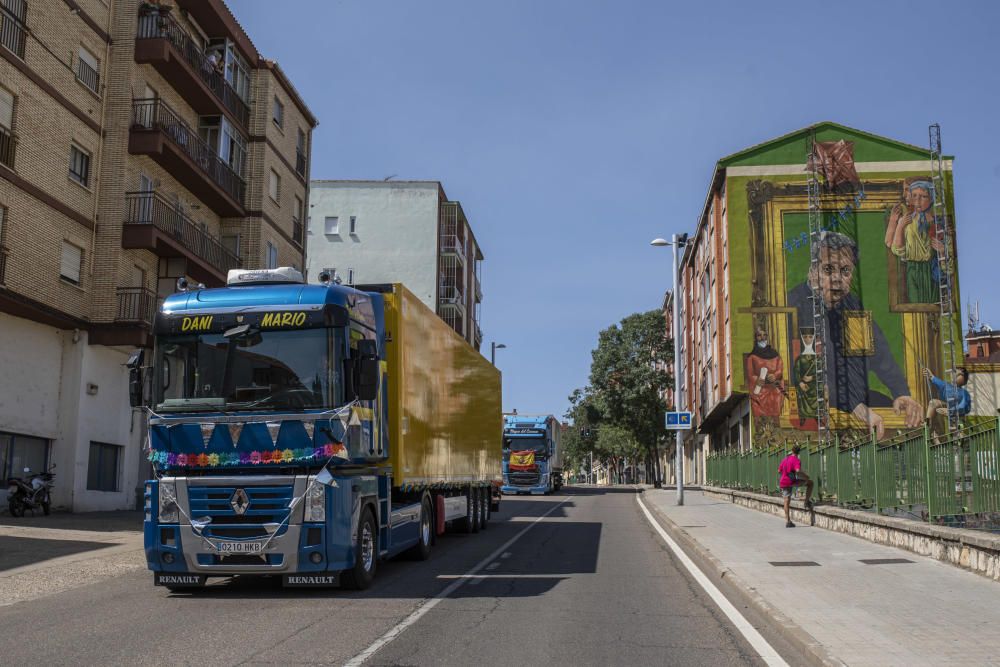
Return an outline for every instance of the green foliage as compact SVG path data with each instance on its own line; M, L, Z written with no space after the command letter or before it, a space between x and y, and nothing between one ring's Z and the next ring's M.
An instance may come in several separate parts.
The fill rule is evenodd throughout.
M620 470L626 459L634 461L646 455L656 456L658 442L664 433L662 423L665 406L661 398L662 392L673 385L665 369L673 362L673 345L667 334L662 313L657 310L631 315L600 333L597 347L593 352L589 386L574 391L569 398L570 407L565 416L573 425L566 431L563 443L568 468L573 471L589 464L591 451L595 459Z

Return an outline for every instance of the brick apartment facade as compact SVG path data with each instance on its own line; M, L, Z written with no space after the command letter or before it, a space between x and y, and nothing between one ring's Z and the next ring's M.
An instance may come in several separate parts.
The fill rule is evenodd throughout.
M307 207L311 137L317 122L278 64L263 59L222 0L177 0L155 4L133 0L0 0L0 365L7 373L0 391L0 478L56 464L55 505L81 510L133 507L144 469L141 453L142 419L128 410L126 360L130 350L151 345L150 328L157 302L172 292L179 276L211 286L223 284L228 269L289 265L304 269L304 213Z

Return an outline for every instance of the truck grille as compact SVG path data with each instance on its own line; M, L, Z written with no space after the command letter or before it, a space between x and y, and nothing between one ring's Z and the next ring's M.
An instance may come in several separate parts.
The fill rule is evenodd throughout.
M263 524L276 524L285 520L289 513L289 504L293 497L293 485L283 486L243 486L239 487L203 486L188 485L188 494L191 518L196 520L211 517L211 522L202 532L206 537L240 539L247 539L267 537L268 533ZM237 514L230 502L238 488L242 488L246 492L249 502L244 514ZM279 535L286 531L287 524L278 531Z
M512 472L508 474L508 480L511 485L520 486L534 486L538 485L540 481L540 477L539 473L526 473Z

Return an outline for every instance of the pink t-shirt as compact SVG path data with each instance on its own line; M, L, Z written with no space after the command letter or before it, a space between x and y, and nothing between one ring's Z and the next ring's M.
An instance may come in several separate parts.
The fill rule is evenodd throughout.
M798 472L801 468L801 460L794 454L790 454L783 459L779 465L779 471L781 475L779 485L783 489L794 485L791 477L789 473L794 472Z

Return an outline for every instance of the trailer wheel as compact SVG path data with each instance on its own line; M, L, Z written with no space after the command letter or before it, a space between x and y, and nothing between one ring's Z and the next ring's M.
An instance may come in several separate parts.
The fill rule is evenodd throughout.
M486 530L490 515L490 506L489 489L486 487L480 487L478 490L478 494L480 501L480 526L482 530Z
M354 567L342 572L342 583L344 588L356 590L363 590L370 586L375 576L378 553L378 533L375 520L370 508L366 508L362 513L357 530L357 547Z
M472 520L472 532L474 533L479 532L481 525L481 513L480 509L481 505L481 496L477 487L470 487L470 497L472 500L471 516Z
M460 519L455 520L454 524L459 532L468 534L477 532L479 528L478 513L478 502L476 497L475 488L470 486L465 489L467 501L467 509L466 516Z
M433 525L431 504L429 498L425 496L422 501L421 505L420 522L418 532L418 543L408 550L407 555L416 560L427 560L430 555L432 541Z

